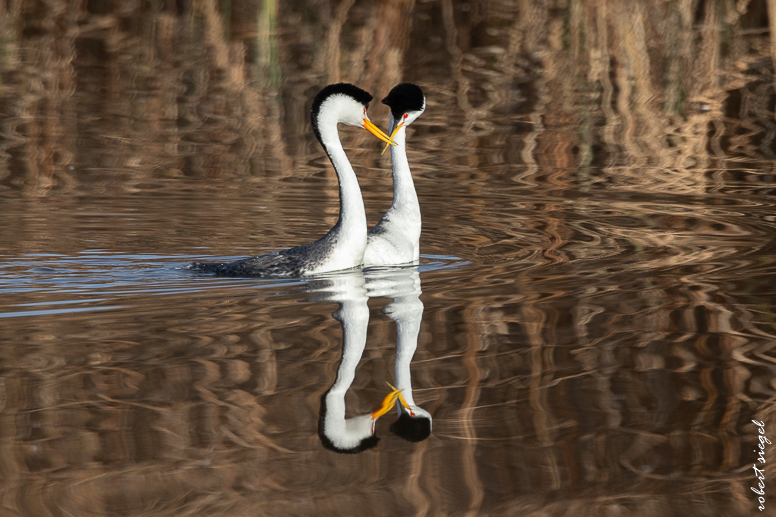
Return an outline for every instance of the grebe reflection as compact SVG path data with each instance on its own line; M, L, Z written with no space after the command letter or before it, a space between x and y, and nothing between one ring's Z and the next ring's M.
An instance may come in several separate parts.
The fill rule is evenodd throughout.
M374 447L379 440L375 434L375 424L377 419L390 410L396 397L395 390L384 400L381 409L371 413L345 418L346 410L345 397L353 382L356 370L365 348L369 318L368 300L363 272L359 270L352 271L315 280L310 285L310 291L317 292L318 296L311 301L315 302L328 301L338 302L339 307L332 315L342 326L342 356L333 385L322 395L319 416L318 434L324 447L343 453L356 453Z
M432 429L432 418L429 412L415 404L412 389L410 365L416 349L424 307L419 297L422 292L419 272L416 266L401 268L381 268L369 269L365 271L367 294L370 298L387 297L393 300L383 308L383 313L395 322L397 339L394 369L395 387L401 395L401 404L396 404L399 417L390 427L390 431L403 439L413 442L418 442L428 438Z
M342 355L334 383L322 396L319 416L318 435L324 447L342 453L356 453L374 447L379 441L375 433L375 422L394 406L398 406L399 419L390 426L391 432L410 441L419 441L428 437L431 431L431 415L414 403L410 377L410 363L416 348L423 308L420 299L420 280L417 268L395 268L362 272L358 270L315 280L310 286L312 291L320 293L313 301L335 301L340 307L331 315L341 324L343 336ZM381 408L374 412L346 418L345 397L352 384L366 344L369 310L367 302L369 297L388 297L393 299L382 311L397 324L397 347L395 367L396 388L383 399Z

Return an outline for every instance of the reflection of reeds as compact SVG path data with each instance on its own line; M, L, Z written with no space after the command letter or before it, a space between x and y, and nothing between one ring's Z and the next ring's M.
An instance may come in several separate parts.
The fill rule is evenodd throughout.
M20 143L9 148L5 171L32 189L81 182L98 172L114 179L177 175L253 175L267 171L286 173L308 153L305 107L311 94L326 81L349 80L380 93L406 77L424 83L434 103L453 96L455 105L443 104L445 122L460 130L444 139L447 146L463 150L476 143L520 141L517 149L495 159L506 164L551 164L562 168L593 164L615 165L622 179L643 182L646 176L689 192L706 188L705 178L697 172L714 158L769 152L774 133L766 89L750 91L740 69L770 54L754 35L732 40L742 14L730 4L681 2L656 12L648 2L622 3L572 2L564 15L533 4L497 4L489 11L474 3L471 7L481 25L474 28L455 2L424 5L406 2L369 6L343 1L332 12L323 7L304 13L269 2L233 1L222 14L212 2L194 2L188 12L132 10L91 12L54 1L38 13L17 7L4 13L3 85L6 91L5 133ZM761 109L749 111L743 134L721 108L735 89ZM429 60L416 50L441 37L443 58ZM466 39L489 32L488 45L478 48ZM294 76L313 73L299 82L280 82L284 74ZM441 24L424 22L426 13L441 14ZM19 48L33 44L40 51L19 54ZM305 45L306 58L301 62L299 44ZM108 113L90 120L88 113Z
M12 117L4 117L6 132L24 144L8 147L7 175L12 183L23 183L32 189L85 182L87 178L101 177L133 183L146 177L248 175L266 171L286 171L290 165L280 138L279 71L275 17L271 1L264 3L261 13L245 24L233 24L233 30L257 35L253 81L249 83L242 40L234 44L224 30L223 18L211 2L197 2L186 16L175 16L165 10L88 13L65 8L66 3L49 2L50 8L34 15L24 10L16 11L16 18L4 20L3 33L9 48L32 46L40 51L20 53L19 64L6 65L3 71L7 90L4 100ZM36 32L22 30L14 32L13 27L36 27ZM245 5L241 8L257 11L256 6Z

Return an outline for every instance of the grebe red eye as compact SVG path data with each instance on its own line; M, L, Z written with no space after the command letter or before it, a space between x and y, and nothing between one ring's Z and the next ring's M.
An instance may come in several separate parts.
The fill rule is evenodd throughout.
M409 115L405 113L403 116L404 119L405 117L405 120L408 116Z

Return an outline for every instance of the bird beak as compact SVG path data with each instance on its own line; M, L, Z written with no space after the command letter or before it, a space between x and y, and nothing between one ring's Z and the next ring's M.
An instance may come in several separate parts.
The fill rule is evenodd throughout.
M363 123L362 127L368 131L381 140L387 143L386 145L397 145L393 140L375 125L366 117L363 119Z
M397 397L402 406L408 411L411 417L414 417L415 415L413 411L406 401L403 397L401 393L402 390L398 390L389 383L387 383L394 391L397 395Z
M407 410L411 417L415 417L415 413L407 403L401 394L400 390L397 394L399 400L402 406Z
M392 143L393 142L393 138L397 133L399 129L403 126L404 122L403 119L397 126L395 119L392 122L392 126L388 129L391 133L390 139ZM386 144L386 145L381 153L382 155L387 150L388 146L388 144ZM393 145L398 145L394 143Z
M375 420L380 417L387 413L395 404L395 402L400 395L399 390L394 389L391 393L384 398L382 405L380 409L372 413L372 420Z
M397 398L402 405L413 417L414 413L406 402L401 393L402 390L397 389L389 383L386 384L393 390L384 399L380 409L372 413L372 420L375 420L388 412L395 405Z

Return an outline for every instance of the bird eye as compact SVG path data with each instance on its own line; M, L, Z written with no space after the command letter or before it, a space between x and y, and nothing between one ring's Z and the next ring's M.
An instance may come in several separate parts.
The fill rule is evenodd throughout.
M406 112L403 116L404 119L405 117L405 120L408 116L408 115Z

